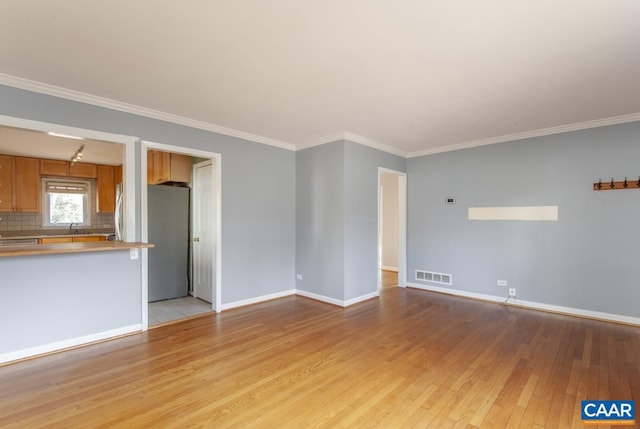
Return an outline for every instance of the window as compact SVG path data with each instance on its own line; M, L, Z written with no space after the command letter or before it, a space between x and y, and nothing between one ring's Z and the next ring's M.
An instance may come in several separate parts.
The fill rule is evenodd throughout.
M91 184L89 181L76 180L68 180L56 178L42 178L43 202L43 226L68 226L72 223L82 226L91 226L90 208Z

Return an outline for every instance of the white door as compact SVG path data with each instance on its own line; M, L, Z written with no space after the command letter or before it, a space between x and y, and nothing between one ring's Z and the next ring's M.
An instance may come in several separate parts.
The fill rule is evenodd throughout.
M210 160L194 165L193 190L193 236L192 240L193 248L193 273L194 295L198 298L214 304L216 273L216 226L217 222L216 215L217 211L215 191L216 187L214 183L215 178L213 162Z

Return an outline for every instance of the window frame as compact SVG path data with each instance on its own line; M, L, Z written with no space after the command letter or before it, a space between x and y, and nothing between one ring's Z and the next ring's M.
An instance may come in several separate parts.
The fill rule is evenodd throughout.
M52 228L69 227L73 223L66 222L53 223L49 222L51 210L49 192L47 192L47 183L50 182L76 184L85 186L87 190L86 193L79 193L83 195L83 222L79 223L73 222L74 226L85 227L91 227L91 201L93 184L91 180L75 178L49 177L41 177L41 184L42 206L42 228Z

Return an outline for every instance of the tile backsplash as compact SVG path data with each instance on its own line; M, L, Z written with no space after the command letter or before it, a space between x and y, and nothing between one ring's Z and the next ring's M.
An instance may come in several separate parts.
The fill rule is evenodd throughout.
M68 231L68 227L60 228L42 227L42 213L0 212L0 236L19 235L15 232L23 231L34 232L41 231L45 234L64 231ZM107 230L114 231L114 213L96 213L96 201L95 197L96 193L95 185L95 181L91 180L91 226L83 227L79 227L85 232L102 231Z

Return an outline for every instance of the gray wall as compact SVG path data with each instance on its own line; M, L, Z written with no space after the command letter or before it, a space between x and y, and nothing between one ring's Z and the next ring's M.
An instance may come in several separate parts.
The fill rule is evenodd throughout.
M0 258L1 281L0 286L0 355L28 348L98 333L141 323L140 315L141 297L139 284L140 274L139 260L130 260L128 250L76 254Z
M406 159L348 141L339 141L299 151L296 158L297 198L296 204L297 234L296 238L297 272L303 275L303 281L296 281L298 289L340 300L347 300L377 291L378 177L378 166L405 172Z
M340 141L310 148L296 152L296 272L303 275L303 280L296 280L296 288L305 291L340 300L344 298L344 143Z
M344 261L345 271L345 300L371 293L377 291L378 267L378 168L382 167L402 172L406 172L406 160L407 159L348 141L345 141L345 257Z
M0 86L0 114L41 121L137 137L150 141L222 153L222 304L294 289L295 243L295 152L175 124L4 86ZM136 151L136 189L140 188L140 144ZM140 220L140 201L136 209L138 225Z
M506 297L508 288L496 286L496 280L503 279L516 289L518 298L523 300L635 317L640 316L639 264L637 254L640 226L636 220L640 210L640 190L594 192L591 185L600 178L622 180L625 176L637 180L640 173L640 123L631 123L413 158L408 160L408 281L416 283L413 270L422 269L453 274L453 289ZM467 207L488 206L525 206L530 205L559 205L559 222L489 221L467 221ZM458 199L456 205L445 205L444 198L453 195Z

